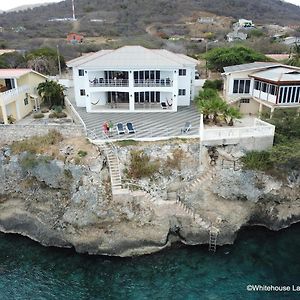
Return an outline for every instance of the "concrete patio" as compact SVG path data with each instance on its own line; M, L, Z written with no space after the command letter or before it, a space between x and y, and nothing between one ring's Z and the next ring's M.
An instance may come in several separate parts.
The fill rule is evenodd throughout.
M92 138L96 138L103 139L103 124L108 121L111 121L114 125L114 129L111 135L111 139L130 139L134 138L139 139L164 139L174 137L199 137L200 115L195 106L193 104L189 107L179 107L177 112L168 112L146 113L142 112L136 113L129 112L119 113L107 112L91 113L87 113L85 108L76 106L72 97L68 97L74 108L78 113L85 124L87 129L88 135L93 135ZM127 122L131 122L134 126L136 133L134 134L128 134L126 130L125 135L118 135L116 129L116 123L123 123L125 128ZM192 125L191 130L187 133L181 133L181 130L184 126L185 122L190 122Z

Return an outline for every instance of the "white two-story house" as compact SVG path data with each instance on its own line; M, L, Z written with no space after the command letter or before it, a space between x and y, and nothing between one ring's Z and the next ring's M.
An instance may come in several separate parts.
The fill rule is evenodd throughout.
M166 50L160 49L149 49L139 46L125 46L115 50L103 50L74 59L68 62L67 66L73 69L74 93L77 107L86 107L86 112L145 112L168 111L177 111L177 106L188 106L194 97L195 73L195 69L198 62L194 59L182 54L176 54Z
M277 108L283 108L300 107L300 68L279 64L281 63L261 62L252 63L225 67L222 75L224 79L224 87L223 94L226 101L239 107L241 112L245 114L256 114L266 110L273 112Z

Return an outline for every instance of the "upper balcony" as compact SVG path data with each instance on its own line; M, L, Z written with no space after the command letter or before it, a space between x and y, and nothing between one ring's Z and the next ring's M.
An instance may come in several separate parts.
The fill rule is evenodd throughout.
M0 100L4 101L3 102L3 104L7 104L14 100L17 97L23 93L25 93L29 92L30 89L28 85L24 85L17 88L14 88L6 90L2 92L0 92Z
M92 87L128 87L129 85L129 80L127 79L112 79L96 78L92 80L89 80L89 86Z
M173 82L170 78L167 78L163 79L135 79L134 82L134 87L171 87L173 86Z

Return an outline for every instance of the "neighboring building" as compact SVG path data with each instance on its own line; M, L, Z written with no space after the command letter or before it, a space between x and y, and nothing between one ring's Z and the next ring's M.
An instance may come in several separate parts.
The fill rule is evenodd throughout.
M232 31L234 32L231 32L227 34L227 38L228 42L230 42L242 40L246 40L247 38L247 34L242 32L236 31Z
M177 106L188 106L194 97L195 87L195 69L198 61L183 54L177 54L161 49L149 49L139 46L125 46L115 50L102 50L92 54L77 58L68 62L67 65L73 69L73 75L76 105L80 107L86 107L87 112L101 112L105 111L122 112L126 111L133 112L141 111L146 112L163 111L177 111Z
M214 18L210 17L200 17L199 19L198 17L198 22L202 24L213 24L214 22Z
M281 108L300 107L300 68L283 65L278 63L262 62L256 62L254 63L225 67L223 75L224 81L224 99L228 102L239 106L241 112L247 114L254 114L261 113L263 109L269 109L272 114L275 108Z
M83 37L84 39L83 35L82 35L75 33L72 32L68 34L67 37L67 42L68 42L72 44L79 44L83 42Z
M0 49L0 56L4 54L9 53L17 52L17 50L15 49Z
M283 41L284 44L288 46L294 46L295 44L300 45L300 37L286 37Z
M47 77L30 69L0 69L0 122L7 124L9 123L10 116L16 120L20 120L34 110L38 109L40 105L40 100L36 93L36 89L39 83L46 81Z
M290 58L290 54L266 54L266 58L267 57L274 60L278 61L282 61L287 60Z
M252 21L253 20L239 19L238 23L240 27L248 28L250 27L254 27L254 25Z
M3 33L4 32L4 28L2 27L0 27L0 33Z

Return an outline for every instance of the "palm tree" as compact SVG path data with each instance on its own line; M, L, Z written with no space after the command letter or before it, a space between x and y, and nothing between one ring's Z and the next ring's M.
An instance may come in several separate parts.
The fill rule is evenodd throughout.
M239 119L241 118L241 114L239 110L238 109L234 107L228 106L226 110L224 112L224 116L226 121L229 126L233 126L234 125L234 121L235 119ZM229 118L229 121L227 121L227 118Z
M46 81L41 83L40 83L37 88L39 96L41 96L44 101L48 104L50 108L55 105L58 106L64 106L64 96L65 98L64 92L66 89L64 86L54 81Z

